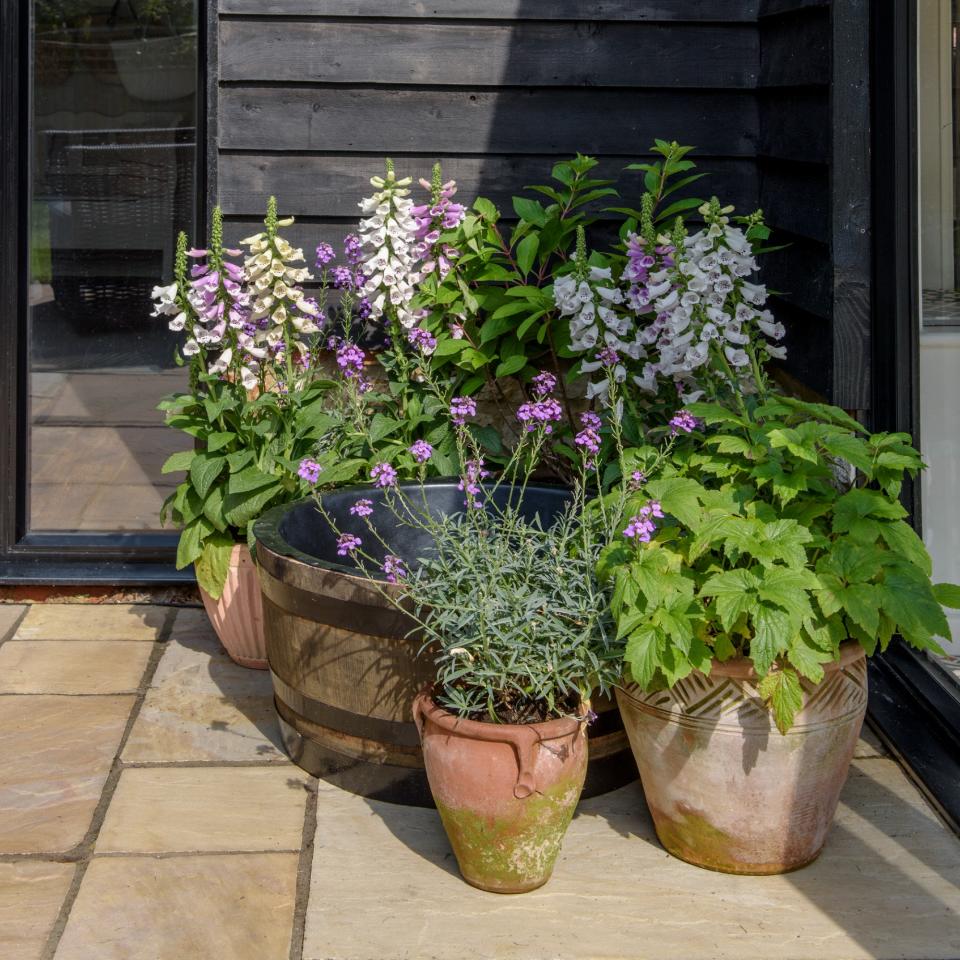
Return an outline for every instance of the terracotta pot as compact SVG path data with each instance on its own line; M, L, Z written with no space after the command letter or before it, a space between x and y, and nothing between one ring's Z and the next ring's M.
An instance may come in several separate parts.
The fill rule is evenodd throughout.
M257 567L246 544L238 544L233 547L225 586L219 599L214 599L200 586L200 592L206 612L223 646L231 658L240 665L256 669L268 669L260 587Z
M571 717L530 725L493 724L461 719L437 706L428 695L419 695L414 702L414 717L420 733L427 776L436 806L465 880L475 887L495 893L520 893L539 888L549 879L583 786L587 767L586 724Z
M756 690L756 677L749 660L714 661L710 677L696 672L671 689L646 694L633 684L616 693L659 839L669 853L701 867L737 874L777 874L802 867L816 858L822 848L836 810L867 707L866 656L858 643L843 644L839 663L824 664L825 676L819 685L803 680L804 704L790 732L781 736Z

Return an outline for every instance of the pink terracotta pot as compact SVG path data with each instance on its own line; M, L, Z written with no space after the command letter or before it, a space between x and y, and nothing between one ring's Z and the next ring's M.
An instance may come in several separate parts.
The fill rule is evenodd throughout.
M659 839L669 853L699 866L735 874L778 874L802 867L816 858L824 844L835 813L864 718L867 702L866 656L858 643L845 643L838 663L824 665L825 677L819 685L803 680L804 703L790 732L781 736L756 690L756 677L749 660L714 661L709 677L697 671L670 689L646 694L633 684L617 691L617 697Z
M573 718L526 725L495 724L461 719L437 706L429 696L421 694L414 702L414 717L420 734L427 776L437 808L465 881L481 889L498 893L520 893L539 888L549 879L582 790L587 768L586 724Z
M236 544L232 551L226 582L220 598L214 599L200 586L200 592L206 612L223 646L231 658L240 665L256 669L268 669L259 576L248 547L244 544Z

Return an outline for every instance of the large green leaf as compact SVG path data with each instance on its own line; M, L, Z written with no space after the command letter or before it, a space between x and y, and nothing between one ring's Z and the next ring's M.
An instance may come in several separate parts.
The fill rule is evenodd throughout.
M654 627L646 627L635 632L628 640L625 652L625 661L629 667L631 676L636 683L644 689L649 686L660 664L662 640L661 636Z
M208 453L200 453L194 458L190 468L190 478L194 488L201 498L205 498L211 487L223 470L227 462L224 456L215 456Z
M762 676L767 673L777 656L786 650L792 638L792 625L790 616L785 611L767 604L759 604L752 614L754 629L750 644L750 656L754 663L757 673Z
M189 470L192 463L197 455L197 451L192 450L182 451L170 455L161 467L161 474L167 474L173 472L185 471Z
M770 672L759 682L758 691L772 710L775 723L781 734L786 734L792 726L796 713L801 710L803 703L803 691L798 676L793 670L785 668Z
M221 596L228 574L231 555L235 542L232 537L222 533L214 533L204 542L202 553L195 563L195 570L198 583L212 598L217 599Z

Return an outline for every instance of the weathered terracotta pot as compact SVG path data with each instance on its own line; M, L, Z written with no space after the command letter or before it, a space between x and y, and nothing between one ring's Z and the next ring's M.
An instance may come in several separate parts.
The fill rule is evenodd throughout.
M461 719L437 706L428 695L419 695L414 702L414 717L421 736L426 772L434 800L465 881L478 888L497 893L520 893L539 888L549 879L582 790L587 768L586 724L571 717L530 725L493 724Z
M224 648L233 660L243 666L258 669L268 669L259 578L256 565L246 544L237 544L232 551L226 583L219 599L213 599L201 586L200 591L206 612Z
M756 677L749 660L714 661L709 677L696 672L671 689L646 694L633 684L617 691L617 697L659 839L669 853L701 867L737 874L777 874L802 867L815 859L823 847L849 768L867 706L866 656L858 643L845 643L838 663L824 665L825 677L819 685L803 680L804 704L790 732L781 736L756 690Z

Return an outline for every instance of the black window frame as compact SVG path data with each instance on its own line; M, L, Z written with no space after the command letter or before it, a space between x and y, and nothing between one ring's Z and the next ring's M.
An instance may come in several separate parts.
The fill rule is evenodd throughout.
M921 449L919 396L919 197L917 119L917 0L890 0L882 4L871 4L872 64L872 151L873 155L872 402L870 424L873 429L910 432ZM960 688L926 657L896 640L885 654L871 659L869 669L871 722L893 753L903 761L933 805L954 829L960 831ZM908 485L903 496L917 532L922 531L919 482Z
M174 531L126 532L29 532L28 527L29 460L28 451L28 297L31 107L29 95L32 66L31 4L12 0L0 0L0 179L0 481L0 584L96 584L137 585L186 583L194 581L192 568L176 571L174 564L178 534ZM200 236L207 218L208 111L207 106L209 67L208 5L197 2L198 58L197 64L194 216Z

